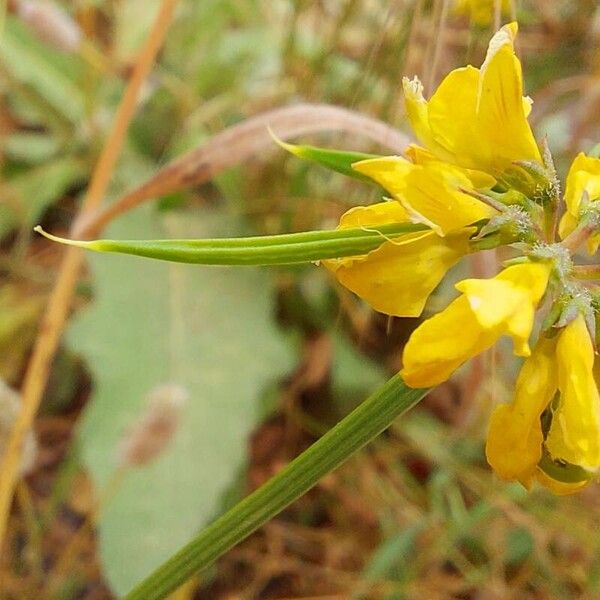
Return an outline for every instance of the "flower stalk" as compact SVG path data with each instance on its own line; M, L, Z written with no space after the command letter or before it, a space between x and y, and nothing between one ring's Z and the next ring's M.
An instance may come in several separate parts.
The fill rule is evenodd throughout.
M414 389L407 386L399 375L395 375L369 398L275 476L219 518L128 594L124 600L157 600L165 597L193 575L211 565L228 550L246 538L263 524L276 515L314 486L319 479L339 466L357 451L387 428L395 418L409 410L427 394L428 389Z

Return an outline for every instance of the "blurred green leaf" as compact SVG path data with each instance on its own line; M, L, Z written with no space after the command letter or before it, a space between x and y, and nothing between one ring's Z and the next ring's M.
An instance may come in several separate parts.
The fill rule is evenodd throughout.
M25 132L19 132L13 134L7 138L3 144L3 150L6 156L14 160L26 163L35 164L49 160L58 150L60 145L56 138L50 136L45 134Z
M505 560L508 565L514 566L521 563L531 556L535 549L535 541L530 531L524 527L514 527L507 532L506 541L506 555Z
M124 593L188 540L205 523L219 511L221 500L245 460L247 437L260 416L259 395L274 379L280 377L292 366L291 351L272 321L273 309L269 275L257 269L197 268L123 256L89 256L96 285L96 302L75 320L68 335L73 347L85 356L94 376L94 394L87 408L81 433L82 454L100 492L106 486L116 466L115 448L124 432L139 417L146 394L156 386L171 381L185 386L191 395L174 442L152 465L129 472L122 486L103 509L99 527L100 549L106 575L116 594ZM115 236L152 237L219 234L237 225L221 213L202 212L199 219L170 213L162 216L145 206L121 218L108 232Z
M415 550L415 542L418 535L425 527L425 522L418 522L409 526L403 531L398 534L384 541L375 552L367 564L363 571L363 578L367 581L372 582L388 578L393 576L402 581L402 570L409 561Z
M15 19L9 17L6 21L0 48L0 64L14 79L31 88L68 121L74 124L80 123L84 116L84 96L77 84L78 70L75 65L76 58L71 55L62 55L40 42Z
M62 197L66 191L84 180L87 175L87 168L83 162L71 157L65 157L37 166L11 178L6 182L12 201L0 204L0 239L16 226L21 225L33 226L38 222L45 209L51 204Z

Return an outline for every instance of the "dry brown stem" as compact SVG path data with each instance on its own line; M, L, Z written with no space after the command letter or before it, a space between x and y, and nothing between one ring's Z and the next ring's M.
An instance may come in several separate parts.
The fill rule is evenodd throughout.
M43 318L23 384L23 408L16 423L0 464L0 550L3 541L9 512L17 478L19 462L23 441L33 422L45 388L52 362L70 306L83 257L79 248L69 248L63 260ZM78 220L97 208L105 192L130 122L135 111L141 86L151 69L172 18L177 0L163 0L150 33L143 47L115 116L114 124L94 171L88 191L72 231L76 231Z
M405 149L409 141L404 134L383 122L348 109L325 104L300 104L268 111L248 119L227 129L216 135L207 142L169 163L141 185L128 192L114 203L95 214L88 214L73 233L77 237L95 236L114 218L148 200L206 182L224 170L277 147L268 131L269 126L279 138L286 140L297 136L328 131L344 132L362 135L397 153Z

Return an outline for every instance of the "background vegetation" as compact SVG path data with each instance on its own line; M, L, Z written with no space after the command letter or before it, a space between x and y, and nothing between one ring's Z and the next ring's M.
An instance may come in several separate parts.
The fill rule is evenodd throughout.
M313 266L273 270L180 266L127 257L89 256L25 453L0 560L2 598L112 598L125 592L233 501L261 484L398 369L402 345L418 321L406 319L387 320L332 283L325 272ZM599 491L594 485L575 497L559 498L496 481L482 454L487 418L494 404L508 399L517 364L502 348L469 366L318 487L177 593L179 598L258 599L324 598L423 599L448 598L594 598L600 594ZM439 0L179 0L156 65L147 81L103 202L109 204L148 179L171 160L258 114L284 106L303 104L276 132L283 136L304 131L302 142L384 154L393 151L370 125L362 135L356 117L333 118L321 104L334 104L383 121L407 133L399 79L418 74L430 90L451 67L482 61L492 28L475 27ZM158 0L75 0L61 3L1 2L0 73L0 378L15 390L22 386L44 309L65 252L30 231L35 223L63 235L75 219L128 80L159 7ZM373 189L287 155L268 139L263 125L214 144L213 163L196 162L189 178L174 183L163 175L152 201L115 219L104 235L123 238L210 237L330 228L348 207L377 199ZM547 135L563 174L577 151L593 151L600 134L600 9L596 0L517 2L519 45L536 136ZM173 440L159 456L139 467L123 449L143 417L149 398L187 396ZM8 389L0 390L0 454L6 444L22 400ZM461 268L482 276L494 269L495 256ZM432 308L447 302L453 290L447 285L431 300Z

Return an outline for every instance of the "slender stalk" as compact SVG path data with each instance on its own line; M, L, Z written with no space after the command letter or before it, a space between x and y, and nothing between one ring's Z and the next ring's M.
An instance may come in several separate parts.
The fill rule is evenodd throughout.
M209 265L226 265L257 266L298 264L327 259L362 255L379 247L382 243L410 233L427 230L426 226L419 224L402 223L379 226L375 229L349 229L322 231L313 231L280 235L216 239L163 240L104 240L84 241L63 239L44 232L39 226L35 228L38 232L55 241L77 247L102 252L122 253L175 262Z
M572 269L572 273L577 279L588 280L600 280L600 264L590 264L588 265L575 265Z
M68 313L83 259L83 253L75 248L69 248L59 270L25 375L22 389L23 407L15 424L0 461L0 547L1 551L16 481L20 454L24 438L32 425L45 389L54 356ZM95 168L88 191L73 229L85 215L97 208L104 194L124 140L129 123L135 111L141 87L151 69L170 23L178 0L162 0L152 29L143 47L115 116L114 124Z
M425 396L428 390L408 388L399 375L395 375L375 393L275 476L214 522L128 594L124 600L157 600L165 597L191 576L212 564L228 550L244 539L310 489L325 475L336 468L390 425L394 419L414 406Z
M577 251L581 245L588 241L588 239L598 232L598 223L590 221L591 222L580 222L576 229L565 238L560 244L572 253Z

